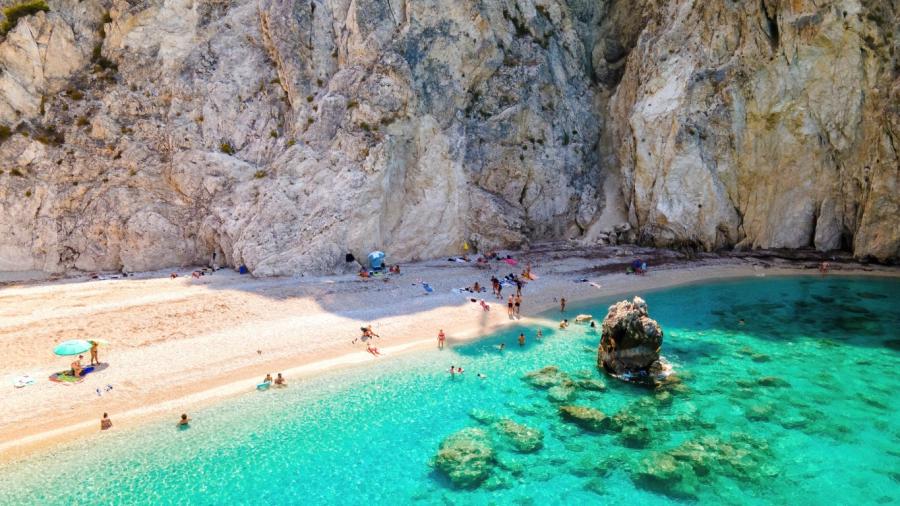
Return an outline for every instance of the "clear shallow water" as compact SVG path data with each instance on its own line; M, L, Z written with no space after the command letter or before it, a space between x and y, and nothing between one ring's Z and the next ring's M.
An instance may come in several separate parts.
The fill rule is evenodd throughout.
M657 401L652 392L603 378L594 367L599 336L580 326L561 332L545 327L543 340L537 343L530 328L524 349L514 343L520 329L514 327L475 343L376 362L372 366L293 383L285 390L254 393L194 414L192 429L177 432L171 422L103 434L54 453L0 468L0 504L223 504L227 503L312 504L557 504L561 503L658 504L693 502L739 504L900 504L900 423L895 402L900 381L900 304L900 282L892 279L800 278L763 278L689 286L645 294L650 310L666 331L663 352L680 372L685 388L675 392L671 403ZM498 460L490 485L473 491L455 489L428 465L443 438L457 430L480 425L469 415L474 409L502 416L544 431L544 448L532 454L516 453L498 443ZM578 391L573 404L595 407L611 415L627 408L640 413L652 437L645 447L627 446L616 432L589 433L561 419L546 392L521 380L525 373L547 365L607 382L607 392ZM736 445L744 474L716 464L704 465L690 496L671 484L641 480L642 462L663 462L658 454L699 438ZM610 298L588 306L573 307L568 316L587 311L602 319ZM465 377L452 378L445 372L451 363L465 367ZM508 346L501 355L493 346L502 341Z

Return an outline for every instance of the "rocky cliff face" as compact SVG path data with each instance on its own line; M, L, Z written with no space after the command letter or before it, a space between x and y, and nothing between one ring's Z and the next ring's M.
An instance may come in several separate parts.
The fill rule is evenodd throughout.
M591 241L633 240L664 245L848 249L860 256L896 259L900 246L897 148L900 144L897 7L889 1L808 2L803 0L747 2L564 0L49 0L49 11L21 18L0 46L0 214L0 270L141 270L188 263L245 264L260 275L341 270L345 253L385 248L393 261L432 257L457 251L464 240L481 247L515 246L535 240L569 238Z

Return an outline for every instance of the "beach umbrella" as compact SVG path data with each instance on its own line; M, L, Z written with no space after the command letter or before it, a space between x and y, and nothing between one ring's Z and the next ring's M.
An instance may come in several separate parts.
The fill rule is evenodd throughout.
M63 356L76 355L89 351L92 345L87 340L70 340L59 344L54 348L53 352L57 355Z

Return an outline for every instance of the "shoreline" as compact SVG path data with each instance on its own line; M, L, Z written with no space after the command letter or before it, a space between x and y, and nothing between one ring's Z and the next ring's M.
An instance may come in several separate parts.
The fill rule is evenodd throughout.
M403 267L409 272L401 297L389 297L380 306L370 307L359 316L352 311L341 313L322 306L320 293L303 294L317 303L309 312L283 322L290 327L294 322L335 335L371 322L383 337L377 344L386 359L436 345L437 321L443 322L449 345L473 340L511 325L538 321L533 316L557 306L555 297L562 292L571 305L593 299L635 294L721 279L794 275L822 275L804 265L776 265L756 260L732 259L700 260L652 268L647 276L630 276L620 273L585 276L583 272L598 263L595 259L564 257L536 259L539 279L526 287L522 319L509 320L499 302L486 296L493 310L484 314L477 305L459 301L463 296L441 293L430 299L419 294L412 280L436 278L443 274L442 293L450 283L465 284L461 279L477 278L483 282L493 273L430 261ZM206 357L206 362L185 360L186 368L179 371L184 378L198 372L194 380L168 382L160 381L110 402L97 406L95 402L69 404L69 413L57 414L49 421L37 421L48 416L47 401L39 404L33 417L30 409L20 410L14 420L0 424L0 464L37 454L50 453L57 446L98 433L100 413L109 412L117 429L126 429L174 416L183 411L192 412L251 391L266 372L282 371L290 385L298 379L330 371L372 363L376 358L346 342L341 336L319 346L274 353L272 359L245 354L226 367L220 357ZM223 276L223 288L240 281L269 294L299 283L303 289L329 287L349 279L345 276L317 278L304 282L286 278L244 280L231 275ZM193 352L196 359L204 347L225 335L221 332L211 332L207 341L188 338L145 345L149 348L176 347L175 353ZM842 266L828 275L900 277L900 270L889 268L867 269ZM367 301L359 293L362 285L351 277L349 285L338 292L365 305ZM57 285L44 283L17 288L52 295ZM412 299L422 302L416 310L397 310L397 305ZM572 277L586 277L602 286L598 289L586 283L573 283ZM149 281L152 288L170 281L144 277L133 282ZM84 386L86 382L70 387L54 385L53 394ZM90 287L110 281L92 281L66 287ZM76 303L63 318L79 318ZM247 339L250 328L238 328L237 337ZM126 311L141 311L141 299L135 299L135 306ZM17 401L28 408L28 397L19 395ZM36 321L40 314L21 317L27 322ZM95 380L89 388L101 386ZM139 344L134 351L144 352ZM422 332L423 322L429 329Z

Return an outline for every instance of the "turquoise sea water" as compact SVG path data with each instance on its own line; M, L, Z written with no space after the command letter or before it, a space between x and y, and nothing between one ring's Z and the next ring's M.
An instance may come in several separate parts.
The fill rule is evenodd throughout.
M574 504L900 504L900 411L895 404L900 390L900 281L874 278L760 278L695 285L642 294L665 331L664 353L683 380L670 397L603 377L595 368L598 335L581 326L562 331L546 327L540 343L528 327L528 344L521 349L514 340L521 329L513 327L474 343L379 361L368 366L292 383L288 389L253 393L193 414L192 428L177 432L172 421L134 429L108 432L59 450L0 468L0 504ZM466 427L483 427L471 414L503 416L543 431L543 448L533 453L519 453L496 440L497 457L488 480L476 490L458 490L428 465L444 437ZM562 403L593 407L610 414L633 413L650 438L636 445L615 431L587 432L560 417L547 391L522 380L526 372L553 364L573 377L604 380L607 391L576 390L575 399ZM569 317L585 311L601 319L611 298L572 308ZM679 459L692 467L687 476L669 467ZM455 378L446 373L451 364L464 366L466 374ZM493 347L500 341L507 344L502 354Z

